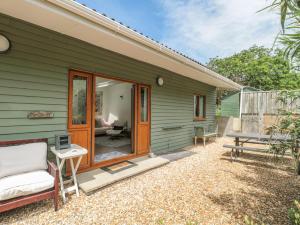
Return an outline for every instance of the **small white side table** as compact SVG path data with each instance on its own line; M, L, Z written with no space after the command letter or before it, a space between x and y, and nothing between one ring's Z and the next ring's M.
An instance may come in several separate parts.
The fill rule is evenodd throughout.
M71 144L71 148L59 150L55 149L55 146L51 147L52 154L53 153L56 157L57 164L59 171L60 188L64 204L66 201L66 193L68 193L72 191L75 191L77 196L79 196L78 185L76 177L76 173L78 169L83 155L87 154L87 149L75 144ZM69 180L63 181L62 175L62 171L64 164L66 160L70 160L71 169L72 175L71 180ZM70 187L66 188L64 188L64 184L74 181L74 185ZM73 158L78 158L75 168L74 165Z

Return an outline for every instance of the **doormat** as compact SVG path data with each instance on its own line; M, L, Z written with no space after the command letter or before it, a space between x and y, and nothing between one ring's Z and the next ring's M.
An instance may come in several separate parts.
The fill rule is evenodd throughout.
M137 165L137 164L134 163L129 161L122 161L124 162L114 164L109 166L103 167L101 169L112 174L128 169L133 167Z

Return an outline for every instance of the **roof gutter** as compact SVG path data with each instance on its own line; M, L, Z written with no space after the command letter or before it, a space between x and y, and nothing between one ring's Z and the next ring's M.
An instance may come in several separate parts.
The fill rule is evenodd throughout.
M125 26L102 15L98 13L93 10L86 7L75 1L65 0L45 0L55 5L65 9L73 13L91 21L95 23L105 27L113 31L123 35L138 42L163 54L181 63L200 71L204 72L212 77L228 84L234 89L240 89L243 87L229 79L224 77L209 69L181 55L168 48L163 45L156 42L130 29Z

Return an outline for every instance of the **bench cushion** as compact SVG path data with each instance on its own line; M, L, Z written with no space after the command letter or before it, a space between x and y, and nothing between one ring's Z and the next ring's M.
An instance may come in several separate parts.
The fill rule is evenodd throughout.
M25 144L5 147L0 147L0 178L7 176L16 175L22 173L39 170L43 170L47 169L47 144L44 142L40 142L36 143Z
M54 177L51 176L48 172L43 170L39 170L39 171L30 172L6 177L0 179L0 201L5 200L11 199L16 197L28 195L40 192L51 188L54 187Z

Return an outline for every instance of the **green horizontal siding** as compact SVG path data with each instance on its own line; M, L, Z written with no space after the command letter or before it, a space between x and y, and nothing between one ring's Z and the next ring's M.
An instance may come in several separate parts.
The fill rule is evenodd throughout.
M68 70L72 68L95 72L132 80L152 86L151 148L156 153L178 149L192 144L193 127L197 124L207 125L215 120L215 110L216 88L181 76L155 66L138 61L63 35L0 14L0 30L12 41L12 48L9 54L0 55L0 140L8 140L47 137L53 143L55 134L66 131L67 127L67 85L67 78ZM207 94L207 120L202 122L193 122L193 93ZM54 111L54 119L29 120L26 115L33 110ZM156 78L159 74L165 78L165 85L161 87L156 86ZM164 126L183 125L181 129L171 130L163 130Z

